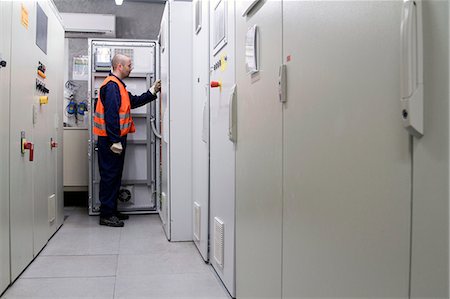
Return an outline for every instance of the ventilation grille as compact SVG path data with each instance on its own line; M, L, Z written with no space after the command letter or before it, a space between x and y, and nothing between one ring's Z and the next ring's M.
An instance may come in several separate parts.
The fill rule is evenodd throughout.
M48 219L49 223L53 223L55 221L56 215L56 196L57 195L53 194L52 195L48 197Z
M214 259L215 261L219 266L223 268L224 262L224 224L219 218L215 217L214 220Z
M201 209L200 205L196 202L194 202L194 235L195 241L200 241L200 236L201 218Z
M114 51L114 55L121 54L125 55L131 58L131 62L134 67L134 49L128 48L115 48Z

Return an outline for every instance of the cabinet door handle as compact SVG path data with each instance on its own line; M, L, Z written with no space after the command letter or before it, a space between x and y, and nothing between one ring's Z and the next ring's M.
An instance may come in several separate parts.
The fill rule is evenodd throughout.
M237 126L236 107L235 98L236 84L234 84L231 89L230 93L229 104L229 133L228 131L229 139L234 143L236 143L237 139Z

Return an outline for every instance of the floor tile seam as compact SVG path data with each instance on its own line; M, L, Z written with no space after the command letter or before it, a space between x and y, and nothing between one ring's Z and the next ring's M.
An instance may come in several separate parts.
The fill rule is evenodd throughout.
M119 251L116 258L116 263L115 276L114 281L113 294L113 298L116 298L116 294L117 276L119 266L120 250L120 246L122 238L123 228L121 228L119 232L119 236L118 247Z
M202 262L207 265L201 258L198 258L191 253L189 252L176 251L174 252L164 252L163 254L159 253L162 251L158 250L156 250L153 254L150 250L149 253L122 253L119 255L124 256L139 256L146 257L155 256L159 258L168 257L166 258L171 258L171 259L175 257L180 258L191 258L192 263L193 262Z
M114 275L96 275L94 276L52 276L34 277L22 277L17 281L24 280L31 280L50 279L57 279L55 280L65 279L88 278L86 279L97 278L110 278L117 277Z
M39 256L44 257L65 257L74 256L78 257L83 256L112 256L119 255L119 253L109 253L101 254L103 253L100 253L96 254L42 254Z
M78 255L70 255L60 254L57 254L53 255L40 255L40 257L71 257L69 256L78 257L100 257L109 256L114 257L112 256L116 256L119 254L96 254Z
M210 277L215 279L215 277L211 276L209 272L174 272L170 273L157 273L153 274L149 273L147 274L143 273L133 274L121 274L117 273L116 276L116 280L117 278L130 277L158 277L177 276L182 276L196 274L201 274L201 276Z

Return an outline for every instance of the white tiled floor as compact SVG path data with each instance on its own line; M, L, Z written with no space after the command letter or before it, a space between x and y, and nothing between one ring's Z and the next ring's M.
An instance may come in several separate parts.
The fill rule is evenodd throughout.
M143 298L217 298L226 299L230 298L210 266L205 264L192 242L168 242L164 234L158 215L132 215L123 228L112 228L98 225L98 217L88 217L86 209L70 208L65 210L69 216L62 227L49 242L41 253L12 286L6 292L0 299L31 298L41 299L66 298L128 298L132 299Z

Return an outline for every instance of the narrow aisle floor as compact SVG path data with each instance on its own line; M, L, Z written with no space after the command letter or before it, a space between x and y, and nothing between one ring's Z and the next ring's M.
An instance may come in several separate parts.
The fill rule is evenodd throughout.
M158 215L131 215L124 228L114 228L98 225L98 217L88 216L85 208L69 208L65 210L68 216L63 226L53 237L35 260L0 299L29 298L133 298L230 298L211 267L204 262L192 242L168 242L163 231Z

